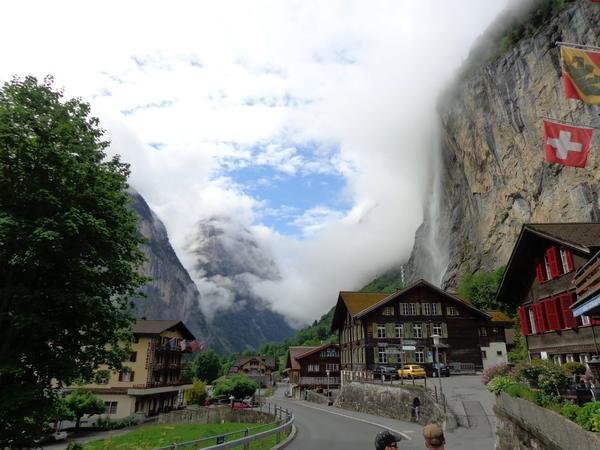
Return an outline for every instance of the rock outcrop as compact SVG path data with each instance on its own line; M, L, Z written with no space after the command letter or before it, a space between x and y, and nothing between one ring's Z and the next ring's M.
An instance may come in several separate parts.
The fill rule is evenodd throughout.
M481 65L467 59L461 75L441 98L438 106L441 126L439 185L434 191L439 201L432 201L425 221L417 232L415 245L407 269L408 280L441 277L434 268L446 266L442 286L455 287L466 271L490 270L506 263L522 224L531 222L600 221L600 132L595 132L587 168L581 169L546 163L543 145L542 116L600 128L600 107L564 98L558 41L600 46L600 6L588 1L578 1L566 8L533 37L522 40L500 57Z

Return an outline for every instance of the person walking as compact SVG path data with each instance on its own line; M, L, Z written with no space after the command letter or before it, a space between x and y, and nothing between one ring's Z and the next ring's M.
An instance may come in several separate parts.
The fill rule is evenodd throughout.
M423 428L423 434L425 441L425 447L429 449L444 450L445 444L445 439L443 431L439 424L435 423L430 423Z
M375 450L393 450L397 448L397 444L402 438L393 434L389 431L385 430L378 433L375 438Z

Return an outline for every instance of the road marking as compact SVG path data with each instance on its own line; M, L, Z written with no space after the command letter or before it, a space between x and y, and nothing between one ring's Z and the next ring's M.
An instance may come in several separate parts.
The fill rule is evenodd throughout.
M386 429L394 433L400 434L403 437L408 440L412 440L412 438L405 433L409 432L412 433L412 430L404 432L400 431L378 423L355 417L341 413L308 405L304 403L296 403L308 408L313 409L343 417L362 422L379 427Z

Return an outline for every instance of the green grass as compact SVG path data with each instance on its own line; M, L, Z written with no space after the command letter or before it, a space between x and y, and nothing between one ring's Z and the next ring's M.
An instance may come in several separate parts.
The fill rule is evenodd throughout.
M220 424L156 424L144 426L122 435L88 443L84 446L84 450L105 450L109 449L130 450L149 450L154 448L167 446L173 443L184 442L246 429L250 428L250 434L256 434L275 427L271 424L262 426L258 424L240 423L224 423ZM252 450L266 450L275 445L275 436L251 444ZM206 442L178 448L183 449L202 448L217 444L213 439ZM238 433L226 438L227 441L238 439L242 437L244 433Z

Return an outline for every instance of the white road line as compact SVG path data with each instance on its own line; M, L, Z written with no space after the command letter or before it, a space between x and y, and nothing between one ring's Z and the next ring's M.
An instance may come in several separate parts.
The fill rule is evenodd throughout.
M359 418L325 409L319 408L314 406L310 406L304 403L295 403L308 408L313 409L332 414L347 418L365 423L386 429L394 433L400 434L403 437L408 440L412 440L412 438L405 433L410 433L415 432L411 430L403 432L378 423Z

